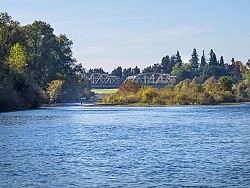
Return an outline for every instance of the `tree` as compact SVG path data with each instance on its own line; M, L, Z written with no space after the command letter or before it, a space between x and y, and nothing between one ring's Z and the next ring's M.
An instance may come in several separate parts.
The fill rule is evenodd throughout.
M119 66L111 72L111 75L117 76L121 78L122 76L122 68L123 67Z
M119 88L118 93L124 94L127 93L136 93L138 91L138 87L136 82L130 80L125 83L122 83L120 87Z
M224 67L225 65L223 56L221 56L219 64L220 67Z
M172 70L172 67L170 62L170 58L167 54L167 56L163 57L161 63L161 65L163 73L168 73L169 75Z
M235 64L235 59L233 57L231 60L232 65L234 62Z
M177 63L181 65L182 64L182 60L179 52L178 50L176 54L175 53L176 61L175 63Z
M234 61L234 60L233 58L232 64L230 66L230 73L229 73L230 75L233 79L234 83L238 82L243 79L243 76L244 70L242 70L243 68L242 69L243 65L242 62L238 61Z
M22 43L24 39L24 37L21 31L20 27L20 23L16 21L13 21L11 17L5 12L1 12L0 15L0 62L5 60L5 56L9 54L9 51L12 46L16 43L18 42Z
M218 65L218 61L217 60L216 55L211 48L210 54L209 65L212 66L217 66Z
M193 52L191 56L193 58L190 59L191 67L196 69L197 67L198 69L199 64L199 60L197 52L195 48L194 47Z
M156 90L157 89L155 89L151 87L145 87L147 88L143 90L142 95L142 101L149 104L150 105L155 97L159 95L158 94Z
M170 62L171 72L173 68L176 64L179 66L181 66L181 64L178 64L176 61L176 56L174 55L173 54L170 58Z
M57 100L60 94L61 94L62 84L63 86L63 81L61 80L53 80L50 84L49 82L49 86L47 90L49 98L51 103L58 102Z
M203 52L201 59L200 67L205 67L207 63L206 62L205 54L204 53L204 49Z
M130 68L125 69L127 68L123 69L122 75L122 79L125 80L128 76L132 76L133 74L132 69Z
M82 75L86 72L81 66L76 64L71 48L73 43L64 35L55 36L54 30L48 23L40 21L36 21L30 25L20 26L20 23L12 20L10 16L6 13L0 13L0 94L1 98L0 103L1 109L8 109L12 110L22 108L28 108L40 106L41 101L41 93L52 89L53 83L48 89L48 83L52 83L53 80L61 80L63 83L61 89L60 99L66 100L78 98L86 93L89 93L88 81Z
M232 79L226 76L222 76L224 77L220 77L219 82L220 89L222 89L224 91L231 91L232 89L233 83Z
M133 75L141 74L140 73L140 68L139 68L136 66L133 70L132 68Z
M10 50L10 54L7 60L7 64L11 70L15 72L20 74L24 74L25 70L25 68L27 65L27 59L26 55L25 50L20 44L21 43L16 43Z

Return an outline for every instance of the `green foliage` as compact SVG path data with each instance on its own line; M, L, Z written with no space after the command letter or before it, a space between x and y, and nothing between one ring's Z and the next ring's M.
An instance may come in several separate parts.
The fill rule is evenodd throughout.
M145 88L142 92L142 96L141 94L142 100L142 102L147 103L150 105L152 102L154 98L158 96L158 94L155 88L149 87Z
M212 49L211 48L210 54L209 65L212 66L217 66L218 64L218 63L216 55Z
M20 26L19 22L13 21L11 17L6 13L0 13L0 91L1 95L0 104L0 111L18 109L38 107L42 101L46 103L46 97L41 98L41 96L46 96L47 91L49 91L51 100L56 101L69 102L78 100L82 97L90 96L88 80L82 76L84 69L75 63L72 51L72 42L64 35L55 36L54 29L47 23L40 21L36 21L30 25ZM61 80L63 84L54 83L53 80ZM52 86L59 87L53 91Z
M121 78L122 76L122 68L123 67L119 66L111 72L111 75L117 76Z
M220 87L222 90L223 91L231 91L232 89L233 83L232 79L228 78L230 77L224 76L222 77L220 77L219 82Z
M205 67L207 63L206 64L206 60L204 51L203 49L203 53L201 58L200 67Z
M13 71L20 74L24 74L25 72L25 68L27 65L27 60L25 50L20 44L21 43L16 43L10 50L10 54L8 58L7 59L7 64L11 71Z
M54 80L50 83L49 84L49 85L47 89L48 94L50 101L50 102L54 103L52 102L58 102L57 100L62 91L62 89L63 81L61 80Z
M137 92L131 93L133 92L128 93L123 90L115 94L109 95L105 98L104 103L113 104L128 104L167 105L209 105L225 103L233 103L239 101L244 101L249 100L250 92L250 84L245 81L238 85L233 86L231 78L227 77L222 77L218 80L214 77L209 78L202 84L198 83L198 79L196 76L193 80L185 79L175 86L171 85L164 88L158 90L154 88L147 86L141 87Z

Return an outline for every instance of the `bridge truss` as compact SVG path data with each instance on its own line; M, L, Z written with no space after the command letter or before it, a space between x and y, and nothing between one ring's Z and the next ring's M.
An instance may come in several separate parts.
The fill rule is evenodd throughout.
M146 85L150 85L156 87L164 87L169 84L174 84L176 80L176 76L173 76L169 74L159 73L142 73L136 75L127 77L127 78L124 82L124 83L130 80L133 81L135 81L138 85L139 86ZM89 78L90 83L92 88L118 88L122 82L121 78L120 77L107 74L95 73L93 73Z
M115 76L107 74L93 73L89 78L90 83L92 88L115 88L119 87L121 83L121 79L117 76Z
M139 86L144 85L151 85L157 87L163 87L167 85L168 84L174 84L176 80L176 76L173 76L169 74L159 73L142 73L137 75L131 76L130 76L123 82L126 82L130 80L133 81L135 81Z

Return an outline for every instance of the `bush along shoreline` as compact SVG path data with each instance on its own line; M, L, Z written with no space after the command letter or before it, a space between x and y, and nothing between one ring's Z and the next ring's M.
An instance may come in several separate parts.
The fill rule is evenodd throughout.
M124 105L141 106L147 106L182 105L205 105L228 104L246 102L250 101L250 79L249 72L244 80L237 84L233 84L233 80L225 76L215 79L215 77L211 77L201 84L197 83L197 78L192 79L194 80L186 79L182 81L176 85L168 85L164 88L158 89L148 86L143 86L139 88L135 82L130 81L126 83L122 84L118 91L114 94L108 95L102 100L102 104Z

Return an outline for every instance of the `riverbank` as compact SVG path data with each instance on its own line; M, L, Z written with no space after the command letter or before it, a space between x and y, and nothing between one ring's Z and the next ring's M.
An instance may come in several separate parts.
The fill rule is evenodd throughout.
M189 107L210 106L223 106L238 105L246 103L250 103L250 101L243 101L245 102L226 103L208 104L203 105L199 104L182 104L162 105L148 104L142 103L124 104L114 104L98 103L92 102L94 103L64 103L48 104L44 104L39 107L35 108L23 108L25 107L14 108L0 109L0 113L16 111L33 110L43 109L44 108L68 106L95 107L186 107L191 106Z

